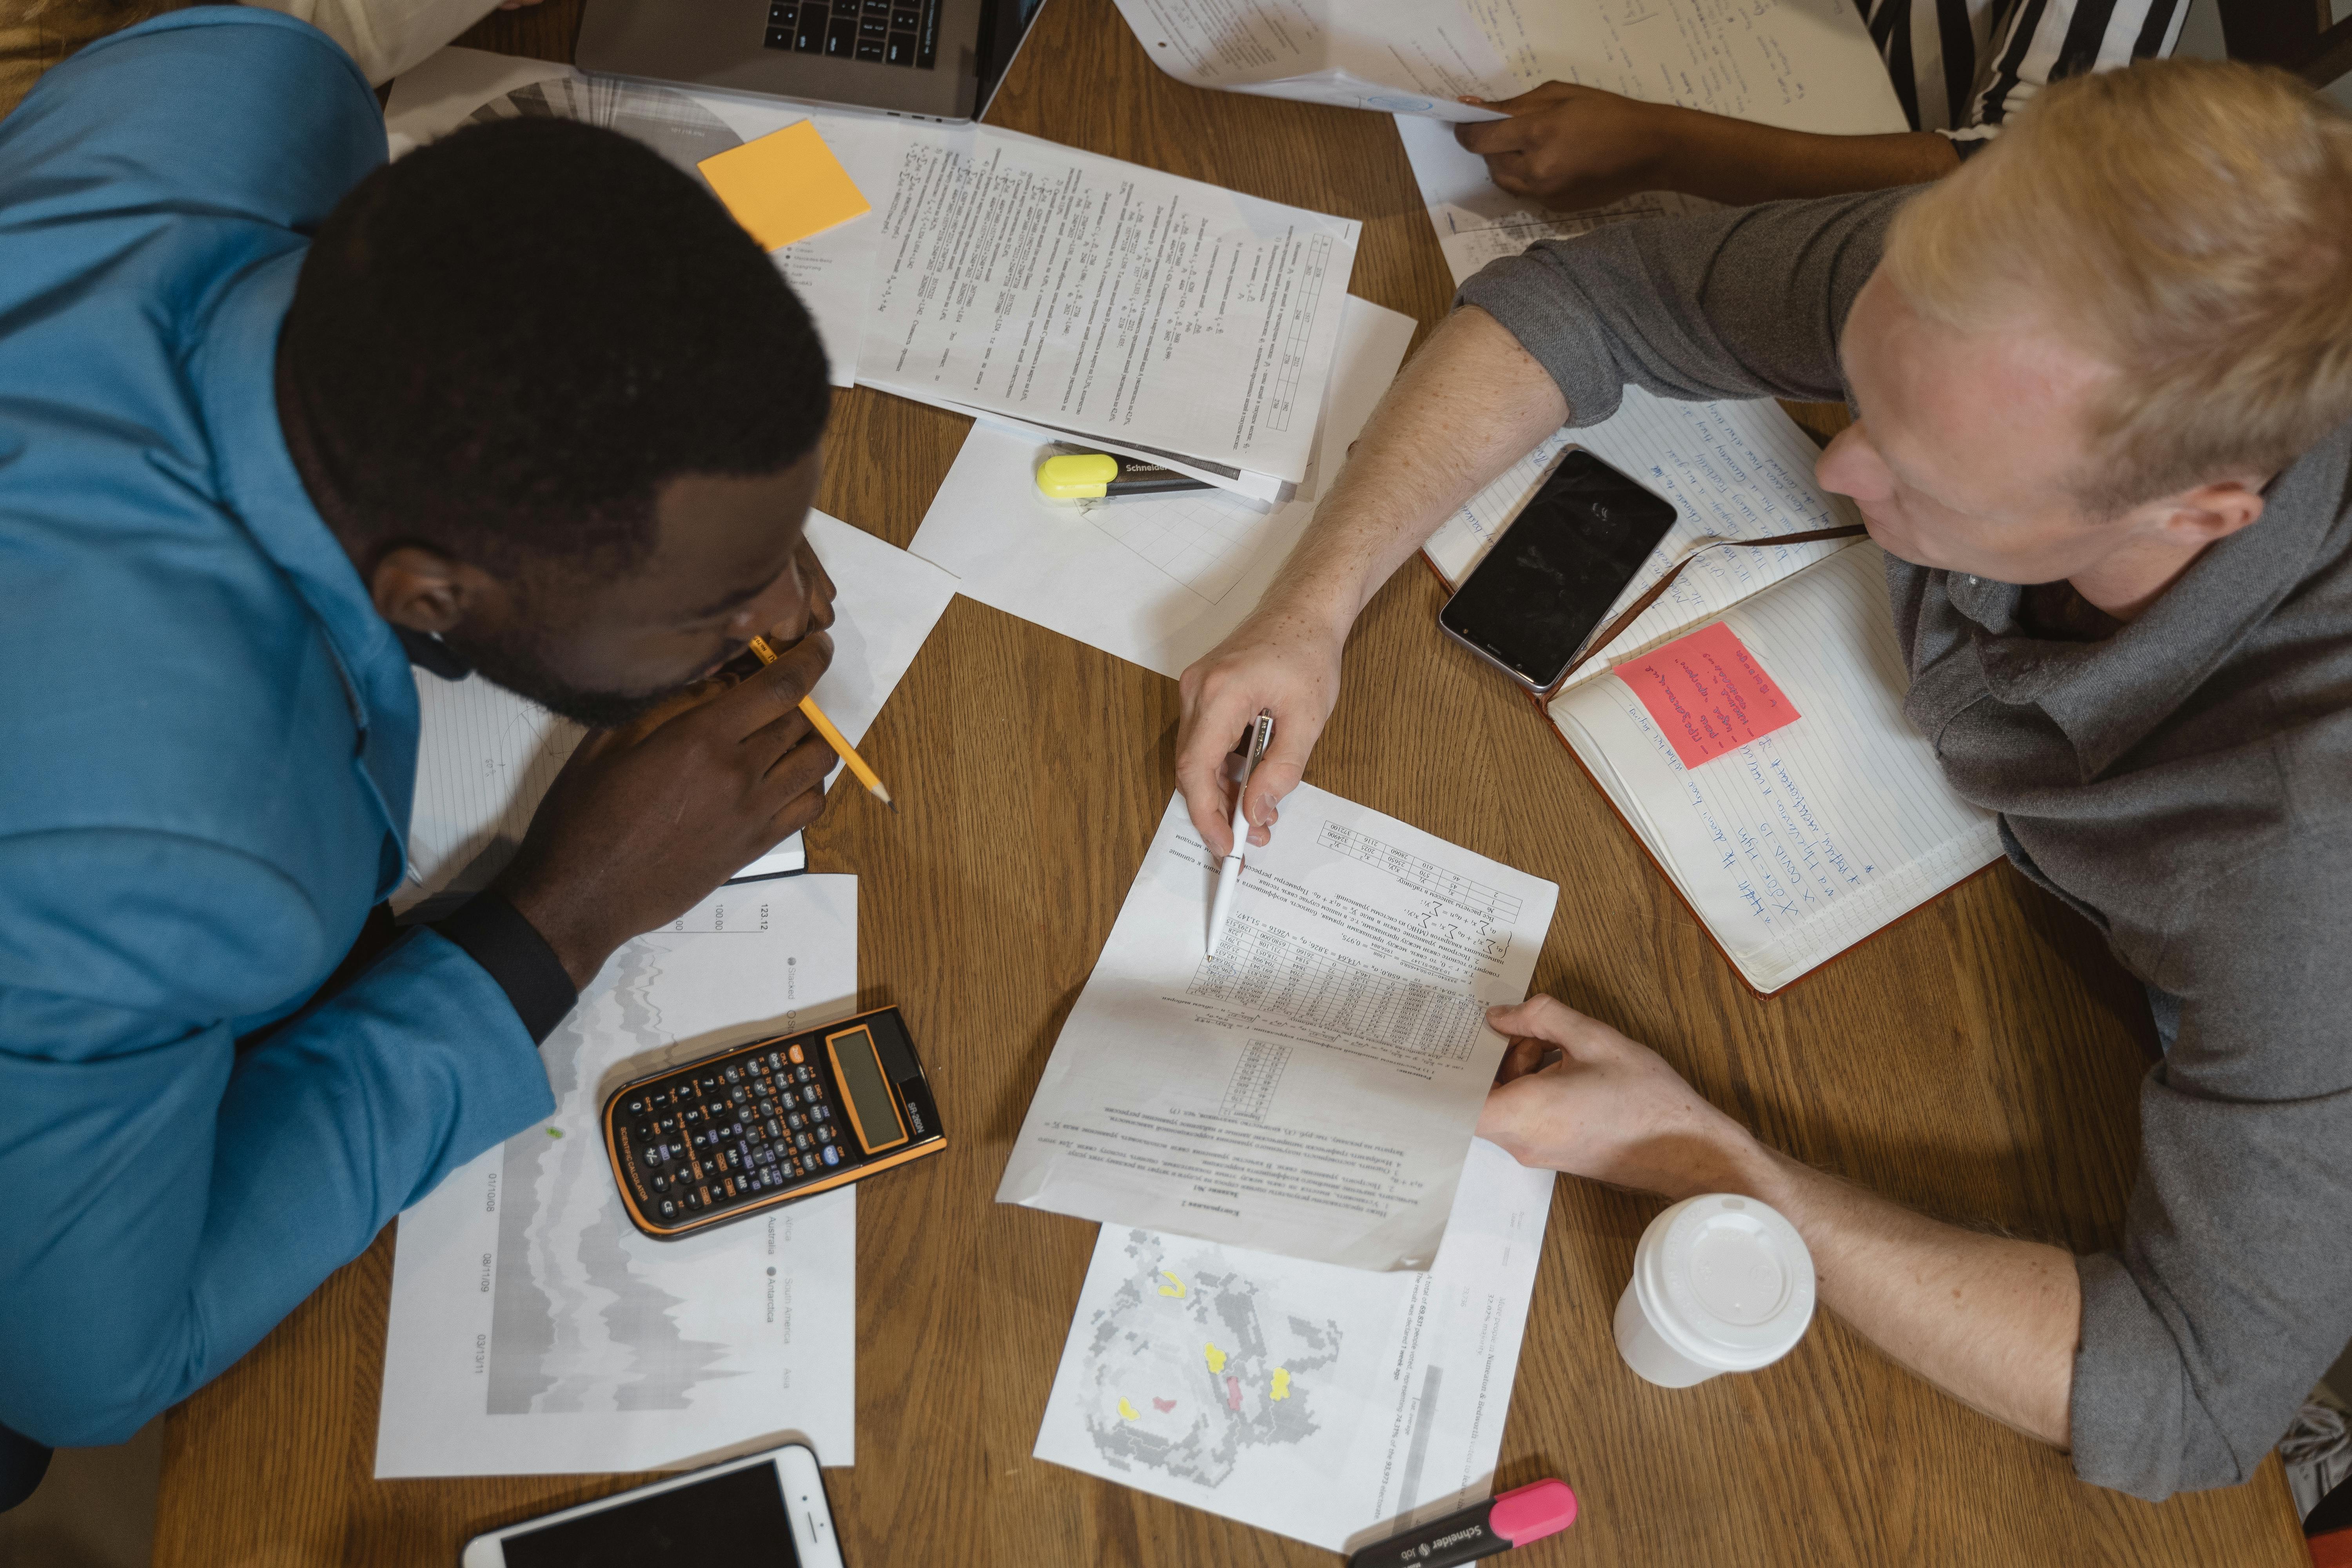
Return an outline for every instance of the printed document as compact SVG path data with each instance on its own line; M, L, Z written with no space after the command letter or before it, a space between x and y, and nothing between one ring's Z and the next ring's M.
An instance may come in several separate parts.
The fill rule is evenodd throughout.
M720 889L672 924L622 946L541 1049L557 1101L553 1115L460 1168L399 1219L375 1476L393 1477L627 1471L687 1466L793 1439L806 1440L826 1466L854 1462L855 1197L851 1187L682 1239L656 1242L627 1221L596 1122L605 1096L623 1081L726 1047L814 1026L855 1011L856 885L852 876L818 876Z
M1271 845L1249 851L1217 957L1204 954L1207 917L1219 864L1192 830L1181 795L1171 799L1099 960L1057 1040L998 1189L998 1201L1362 1269L1426 1269L1436 1254L1476 1120L1506 1042L1484 1022L1486 1006L1522 1001L1553 913L1558 888L1307 784L1289 795Z
M1313 461L1296 498L1269 510L1217 489L1062 504L1045 499L1034 483L1038 464L1066 447L1044 442L983 420L975 423L909 548L958 575L960 593L1175 679L1254 609L1313 515L1320 488L1338 472L1369 414L1393 379L1414 328L1410 317L1349 297Z
M1437 1258L1428 1272L1373 1279L1355 1271L1108 1224L1102 1226L1034 1451L1036 1458L1338 1552L1350 1551L1490 1495L1554 1183L1551 1172L1522 1168L1494 1144L1473 1140Z
M861 383L971 414L1000 416L1141 453L1168 452L1238 480L1244 471L1292 485L1305 478L1361 226L1021 135L983 129L909 131L894 183L868 192L880 208L868 325L858 353Z
M1843 0L1614 0L1610 4L1545 4L1538 0L1116 0L1132 31L1162 70L1192 85L1454 121L1498 118L1496 112L1459 103L1461 96L1504 100L1552 79L1800 130L1843 133L1906 128L1875 47L1857 13Z
M408 876L391 897L396 914L425 919L487 886L510 859L548 788L584 732L582 728L476 676L454 683L419 669L415 673L422 714L416 791L410 822ZM812 694L853 745L861 741L956 592L952 574L836 519L813 510L807 519L807 539L836 586L834 660ZM786 874L806 865L800 834L738 873L739 879Z
M904 134L902 121L840 110L814 114L787 100L686 89L579 72L572 67L454 47L443 49L397 79L386 105L386 123L394 158L473 121L540 115L575 119L616 130L644 142L691 176L703 181L697 164L792 125L810 121L849 179L866 194L888 186ZM855 381L877 227L870 214L770 253L814 319L827 356L831 384L846 387Z

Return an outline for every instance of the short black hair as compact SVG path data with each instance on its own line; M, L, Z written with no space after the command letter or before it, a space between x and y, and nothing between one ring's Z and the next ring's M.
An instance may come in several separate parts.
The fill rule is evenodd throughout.
M629 137L575 121L535 117L474 124L368 175L327 216L305 258L280 343L280 384L318 476L334 493L337 527L357 530L370 544L417 542L504 570L566 557L606 570L632 565L652 548L654 507L662 482L686 473L758 477L786 468L816 445L829 407L825 359L811 319L770 259L700 183Z

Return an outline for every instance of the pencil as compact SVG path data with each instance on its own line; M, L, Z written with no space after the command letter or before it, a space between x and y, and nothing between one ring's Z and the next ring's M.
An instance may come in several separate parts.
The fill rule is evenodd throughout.
M813 726L869 792L896 814L897 808L889 793L880 779L814 701L813 696L802 698L798 707ZM748 647L765 664L774 664L778 656L762 637L753 637Z

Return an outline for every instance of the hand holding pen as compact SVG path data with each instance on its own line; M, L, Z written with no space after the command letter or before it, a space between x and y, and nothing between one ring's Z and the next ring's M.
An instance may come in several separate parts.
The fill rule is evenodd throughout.
M1274 723L1272 713L1262 710L1254 721L1238 752L1241 758L1232 826L1233 848L1223 858L1211 909L1206 942L1206 953L1213 958L1223 935L1247 851L1245 794L1251 773L1265 754L1272 738Z

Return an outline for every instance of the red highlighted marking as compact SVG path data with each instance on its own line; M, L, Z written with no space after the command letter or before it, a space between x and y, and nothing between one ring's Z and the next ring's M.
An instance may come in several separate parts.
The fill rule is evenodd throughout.
M1632 688L1686 768L1694 768L1789 724L1802 716L1727 625L1719 621L1614 668L1614 673Z
M1163 1399L1153 1397L1152 1402L1155 1408L1161 1413L1167 1413L1173 1410L1177 1402L1171 1399Z
M1242 1392L1238 1377L1229 1374L1225 1378L1228 1410L1238 1412L1242 1406Z

